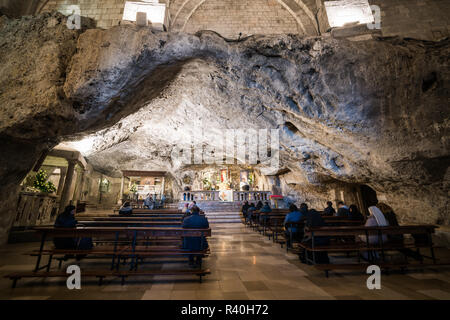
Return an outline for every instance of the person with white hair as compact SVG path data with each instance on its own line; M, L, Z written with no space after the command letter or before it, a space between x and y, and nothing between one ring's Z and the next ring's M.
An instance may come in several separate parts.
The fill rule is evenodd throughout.
M389 226L389 224L384 215L379 208L375 206L372 206L368 209L370 214L366 221L365 226L368 227L385 226ZM380 241L378 235L369 235L369 244L376 244ZM367 239L365 235L364 235L360 237L362 241L367 242ZM387 236L383 234L382 239L383 243L387 241Z
M389 226L389 224L381 210L377 206L372 206L368 208L370 214L366 221L365 226L368 227L385 226ZM371 244L378 244L380 240L378 234L369 235L367 240L367 235L360 235L360 238L363 242ZM387 235L382 235L381 240L383 243L388 241ZM368 252L363 252L362 254L365 259L368 259L369 255ZM378 259L378 254L375 250L372 254L374 258Z

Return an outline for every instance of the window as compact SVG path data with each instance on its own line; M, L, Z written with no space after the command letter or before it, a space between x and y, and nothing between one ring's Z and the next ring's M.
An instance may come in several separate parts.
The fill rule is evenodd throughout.
M371 8L367 0L340 0L338 1L326 1L324 2L330 26L333 27L341 27L349 23L353 23L364 24L373 23L374 19Z
M124 9L123 20L133 21L136 22L136 16L138 12L146 13L147 20L151 22L153 26L158 27L156 28L162 29L166 21L166 5L155 2L151 2L147 3L143 2L136 2L126 1Z

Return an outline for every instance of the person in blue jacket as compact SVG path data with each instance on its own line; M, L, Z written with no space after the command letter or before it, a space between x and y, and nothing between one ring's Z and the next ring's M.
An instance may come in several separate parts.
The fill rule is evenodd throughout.
M253 213L253 212L257 210L254 203L251 203L248 209L247 208L246 221L247 223L251 221Z
M132 215L133 211L132 207L129 201L126 201L123 205L119 210L119 215L123 215L125 216Z
M338 204L338 210L336 214L336 216L345 218L349 218L349 213L350 215L349 208L341 201L339 201Z
M286 215L284 222L285 228L286 237L288 246L291 246L291 240L303 238L303 230L299 230L297 227L286 227L286 224L290 222L299 222L305 219L308 212L308 206L304 203L302 203L299 210L295 204L291 204L289 208L290 213Z
M79 240L78 238L54 238L53 241L56 249L81 250L88 250L92 249L93 245L92 238L83 238ZM54 228L75 228L77 225L77 220L75 219L76 207L72 205L70 205L65 208L64 212L58 215L54 224ZM77 255L77 260L81 259L85 255ZM66 255L67 260L71 255Z
M264 206L260 209L260 213L259 218L260 223L261 223L265 224L267 220L268 214L272 212L272 210L268 202L265 202Z
M151 194L147 194L147 196L144 200L143 207L149 209L154 209L154 202L151 196L149 195Z
M200 215L200 209L195 204L191 210L192 214L184 219L182 225L183 228L192 229L205 229L209 228L209 223L205 216ZM206 237L183 237L183 249L193 251L200 251L204 250L208 248L208 243ZM194 255L189 255L189 266L201 266L202 255L195 256L196 260L194 263Z

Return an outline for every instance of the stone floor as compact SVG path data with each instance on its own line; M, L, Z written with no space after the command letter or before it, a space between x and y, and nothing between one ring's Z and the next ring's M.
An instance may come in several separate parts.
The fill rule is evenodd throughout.
M20 270L27 271L32 270L35 258L22 254L36 248L39 243L11 244L0 247L0 299L165 299L181 299L185 300L202 299L450 299L450 269L430 270L415 273L382 275L381 282L382 290L369 290L366 286L367 275L347 272L333 273L327 278L312 267L300 263L296 255L290 254L268 239L239 223L212 225L213 235L210 240L211 254L205 261L205 265L213 272L200 283L193 277L176 276L137 278L128 280L123 287L118 279L106 279L103 286L98 286L95 280L83 282L81 290L67 290L64 279L41 280L37 279L23 279L18 282L17 288L12 289L10 280L2 277L7 273ZM185 261L166 261L162 264L154 264L149 268L180 268L186 265ZM85 260L80 263L81 271L88 263L90 268L98 266L104 268L105 261Z

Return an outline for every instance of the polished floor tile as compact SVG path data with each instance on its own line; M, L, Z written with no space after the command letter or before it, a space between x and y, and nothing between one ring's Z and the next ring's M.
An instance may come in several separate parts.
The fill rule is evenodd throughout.
M197 277L173 275L131 278L122 286L119 278L107 278L100 287L94 279L82 281L82 290L67 290L64 278L50 279L21 279L16 288L12 290L10 281L3 276L13 271L32 271L36 258L22 254L37 248L38 243L11 244L0 247L0 299L138 299L161 300L220 300L224 299L237 300L253 299L257 300L278 299L294 300L329 299L347 300L398 299L450 299L450 272L447 268L437 271L428 269L421 272L410 272L406 274L395 273L381 276L381 290L368 290L366 283L368 275L361 272L331 272L329 279L313 267L301 263L297 255L289 253L271 240L239 223L231 224L212 224L212 236L210 240L211 255L204 260L204 267L211 269L211 274L203 278L202 284ZM156 260L141 266L152 270L169 270L187 267L187 261L178 259L164 261ZM93 268L103 268L108 264L108 260L94 259L84 259L79 264L82 269ZM63 270L73 262L69 261L63 265ZM336 261L342 261L343 257L332 257Z

